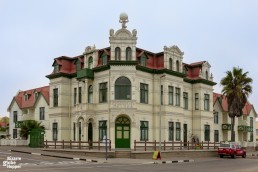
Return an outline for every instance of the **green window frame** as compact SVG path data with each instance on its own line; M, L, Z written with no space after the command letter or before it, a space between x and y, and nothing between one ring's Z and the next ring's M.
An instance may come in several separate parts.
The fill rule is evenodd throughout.
M188 109L188 93L187 92L183 92L183 97L184 105L184 109Z
M13 123L17 122L18 120L18 112L17 111L13 111Z
M140 103L144 103L148 104L148 84L140 83Z
M199 110L199 93L195 93L195 110Z
M116 80L115 85L115 99L118 100L131 100L131 82L127 77L121 76L123 77L120 77Z
M149 126L148 125L148 121L140 121L140 141L146 141L144 140L148 141L148 132Z
M181 123L180 122L176 122L176 141L180 141L181 139Z
M78 102L79 104L82 103L82 89L83 88L79 87L78 94Z
M76 105L77 101L77 88L74 88L74 107Z
M169 92L168 97L169 95L169 105L173 105L174 101L174 87L172 86L168 86Z
M13 139L16 139L18 135L17 129L13 129Z
M175 92L176 96L176 104L174 105L179 106L180 106L180 88L176 88L178 87L174 88L176 89L176 94Z
M100 103L104 103L107 102L107 82L103 83L100 83L99 86L99 101Z
M107 55L103 53L101 57L101 64L103 65L107 65L108 59Z
M169 122L169 141L174 141L174 122Z
M204 141L210 141L210 125L204 125Z
M146 67L147 63L147 57L145 56L141 56L140 61L140 65Z
M99 122L99 140L103 140L103 139L105 135L107 139L107 120L102 120L100 121Z
M219 130L214 130L214 142L219 142Z
M209 101L210 97L209 99L209 94L204 94L204 110L209 111L209 105L210 99Z
M55 121L52 125L52 135L53 141L57 141L58 139L58 123L56 122Z
M39 115L39 120L45 120L45 107L40 107L39 110L40 114Z
M53 89L53 107L58 107L58 88L54 88L56 89Z

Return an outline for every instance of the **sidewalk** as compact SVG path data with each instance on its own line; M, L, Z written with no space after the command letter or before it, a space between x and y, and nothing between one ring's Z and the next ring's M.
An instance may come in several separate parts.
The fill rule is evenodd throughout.
M101 158L95 157L86 156L69 154L67 153L60 153L48 151L44 151L40 148L21 147L9 146L1 146L0 148L4 148L5 150L9 150L13 152L17 152L35 155L42 156L46 156L62 158L69 159L79 160L96 163L105 163L126 164L146 164L175 163L180 163L193 162L198 159L200 158L198 157L194 158L181 157L167 158L163 158L160 160L146 159L141 159L121 158L108 158L107 161L105 157ZM258 151L247 151L247 158L257 158L258 160Z
M95 157L86 156L69 154L64 153L60 153L48 151L44 151L40 148L21 147L9 146L1 146L3 149L3 147L7 148L4 150L9 150L12 152L16 152L29 154L41 156L47 156L61 158L79 160L96 163L106 163L125 164L151 164L170 163L179 163L194 162L194 160L186 157L163 158L162 159L154 160L150 158L151 159L141 159L121 158L108 158L107 161L105 157L101 158Z

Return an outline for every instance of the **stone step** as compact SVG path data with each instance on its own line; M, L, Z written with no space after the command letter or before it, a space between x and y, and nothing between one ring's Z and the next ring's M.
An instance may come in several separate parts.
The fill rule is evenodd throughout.
M131 158L131 151L115 151L115 157L118 158Z

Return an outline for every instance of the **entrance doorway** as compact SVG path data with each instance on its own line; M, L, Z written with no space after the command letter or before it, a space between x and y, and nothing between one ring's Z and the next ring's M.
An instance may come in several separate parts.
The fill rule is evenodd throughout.
M91 121L88 125L88 142L92 142L93 140L93 129Z
M115 127L115 147L118 148L130 148L130 121L127 117L123 116L116 118Z

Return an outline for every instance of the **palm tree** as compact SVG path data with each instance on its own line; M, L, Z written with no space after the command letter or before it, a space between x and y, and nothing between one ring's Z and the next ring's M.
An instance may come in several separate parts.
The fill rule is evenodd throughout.
M25 121L21 124L20 128L21 127L20 133L20 137L27 139L29 134L32 129L35 129L40 128L44 130L45 129L43 125L41 125L41 122L38 122L34 120L27 120L29 121Z
M227 71L226 73L227 75L223 78L222 79L220 83L223 86L222 93L225 97L226 95L228 106L228 114L231 119L231 141L235 141L235 133L234 129L235 121L235 117L239 117L243 114L242 110L245 105L247 101L247 97L252 93L252 86L250 85L252 82L252 78L251 78L247 76L248 72L243 73L242 69L238 67L233 67L233 71Z

